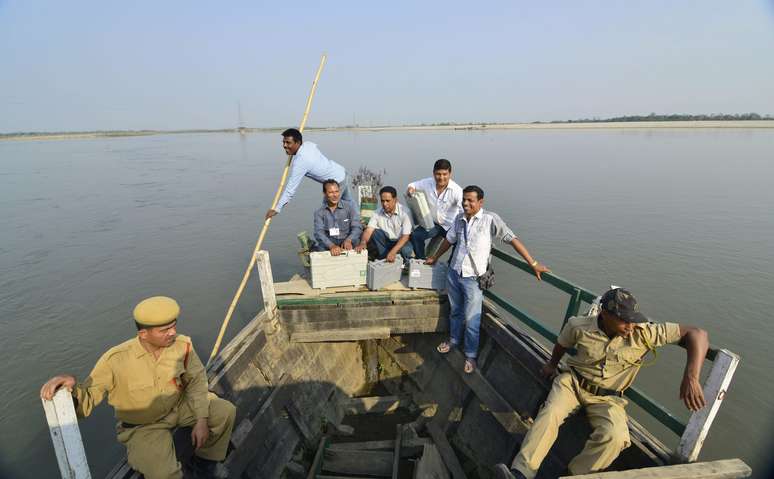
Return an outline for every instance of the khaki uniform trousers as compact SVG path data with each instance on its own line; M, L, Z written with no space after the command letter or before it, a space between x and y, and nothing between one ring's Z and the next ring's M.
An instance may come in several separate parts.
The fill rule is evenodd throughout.
M582 389L573 375L567 372L556 377L546 400L532 426L525 437L519 452L516 456L511 467L520 471L528 479L533 479L543 460L556 440L559 428L567 417L583 406L593 430L581 453L570 461L568 468L573 475L584 474L605 469L617 458L621 451L630 445L630 440L627 423L627 416L624 408L627 403L625 399L614 396L596 396Z
M118 440L127 447L128 462L133 469L143 474L146 479L179 479L183 477L181 466L176 457L172 434L172 428L192 426L196 423L196 419L187 402L183 401L179 406L158 422L127 429L118 426ZM236 407L229 402L216 396L212 393L208 393L209 405L208 426L210 430L209 436L203 447L195 451L196 455L204 459L221 461L225 458L234 422Z

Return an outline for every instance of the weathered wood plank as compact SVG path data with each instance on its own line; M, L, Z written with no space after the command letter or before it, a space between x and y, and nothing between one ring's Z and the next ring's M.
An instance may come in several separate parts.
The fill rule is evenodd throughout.
M696 478L705 479L733 479L751 477L752 469L740 459L729 459L716 461L637 469L622 471L615 471L573 476L562 476L574 479L692 479Z
M63 388L56 392L52 400L42 400L51 438L53 443L59 468L63 479L90 479L91 476L79 428L71 392Z
M362 475L383 477L387 478L391 476L393 461L393 452L389 451L340 451L325 449L322 470L328 472L355 475Z
M467 477L463 470L455 453L446 436L436 422L431 420L427 425L427 430L434 442L438 451L441 456L446 467L451 474L453 479L467 479Z
M373 339L382 339L390 337L390 327L369 327L367 328L345 329L331 329L311 331L292 332L290 338L291 342L298 343L326 342L345 341L353 341Z
M714 419L722 403L740 360L739 356L725 349L720 349L717 353L713 366L703 388L705 398L707 403L705 407L691 415L685 430L681 438L677 453L685 462L692 462L696 460L702 447Z
M340 404L345 414L350 414L385 413L392 412L402 406L407 406L410 402L410 398L403 396L373 396L369 397L349 398Z
M256 268L258 273L264 309L270 318L275 316L277 305L273 278L268 251L261 250L256 253Z
M457 371L461 378L473 391L482 403L489 409L491 413L507 432L514 434L524 434L530 428L513 409L510 405L483 376L478 369L469 374L463 372L463 368L465 359L461 353L457 350L453 350L444 356L454 370Z

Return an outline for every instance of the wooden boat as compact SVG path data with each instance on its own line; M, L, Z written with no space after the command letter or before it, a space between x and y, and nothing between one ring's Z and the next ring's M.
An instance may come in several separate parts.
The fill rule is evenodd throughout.
M493 464L511 460L551 384L537 373L550 354L517 319L551 339L553 334L521 310L489 291L485 299L478 370L471 374L462 373L463 357L458 351L442 356L434 348L448 333L448 303L445 294L430 290L410 290L400 285L385 291L368 291L363 288L336 288L314 291L306 280L297 276L284 283L274 284L267 252L260 251L257 260L264 308L222 351L208 369L211 390L235 403L238 413L223 476L237 478L342 478L346 477L491 478ZM628 419L632 443L606 472L576 477L615 478L654 477L748 478L751 469L739 459L697 463L698 452L730 381L739 357L725 350L713 350L714 365L704 388L709 404L685 425L633 388L626 394L683 437L678 448L670 448L634 419ZM540 471L538 478L557 478L583 445L591 429L582 414L569 419ZM593 301L595 294L548 273L544 281L570 294L567 317L577 314L582 304ZM109 479L137 478L124 459L108 474ZM527 264L498 250L495 256L527 272Z

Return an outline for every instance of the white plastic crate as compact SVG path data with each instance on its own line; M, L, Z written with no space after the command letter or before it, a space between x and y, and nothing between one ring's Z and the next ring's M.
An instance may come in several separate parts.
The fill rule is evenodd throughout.
M332 256L329 251L317 252L310 253L310 257L312 284L312 288L326 288L342 286L358 286L366 284L367 260L367 251L363 250L360 254L352 250L348 251L342 251L342 254L338 256Z
M376 260L368 263L367 268L367 287L371 290L378 290L390 284L400 281L403 261L401 255L396 255L396 262L390 263L385 260Z
M430 207L424 191L417 190L410 196L406 196L406 202L413 216L414 223L427 229L431 229L434 225L433 213Z
M412 259L409 264L409 277L408 286L411 288L416 288L442 290L446 289L446 279L448 271L448 264L445 262L439 262L432 266L426 265L423 260Z

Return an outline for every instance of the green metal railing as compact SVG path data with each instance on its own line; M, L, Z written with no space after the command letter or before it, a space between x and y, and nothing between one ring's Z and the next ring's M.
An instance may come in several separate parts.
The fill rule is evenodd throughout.
M674 415L670 411L635 387L630 387L624 393L630 400L638 405L657 420L679 436L683 434L686 424ZM543 273L541 277L543 282L549 284L570 295L563 322L563 327L569 318L578 314L583 302L591 304L599 295L572 283L552 273ZM502 297L488 289L483 294L496 304L544 337L552 342L556 342L557 334L550 330L535 318L512 304ZM524 261L494 247L491 255L529 274L534 274L532 268ZM707 359L714 360L716 353L716 349L710 349L707 354Z

